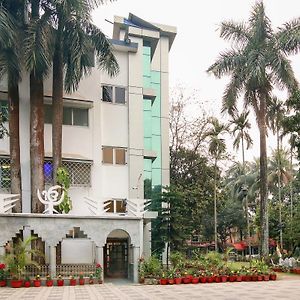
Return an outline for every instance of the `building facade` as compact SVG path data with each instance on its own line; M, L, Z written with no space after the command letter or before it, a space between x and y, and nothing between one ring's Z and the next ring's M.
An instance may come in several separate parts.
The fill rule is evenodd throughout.
M72 202L72 210L66 215L31 214L30 171L30 117L29 76L24 75L20 84L20 133L22 188L22 214L13 214L8 210L0 215L0 226L5 229L0 232L0 251L3 253L8 242L20 234L24 237L33 233L43 241L45 252L45 264L49 266L51 273L55 274L58 265L99 263L104 266L104 276L114 276L129 277L137 281L137 259L142 256L149 256L151 252L151 220L157 216L155 212L145 211L144 203L147 196L144 192L144 186L161 187L169 185L169 129L168 108L169 88L168 84L169 72L168 55L176 34L176 28L147 22L130 13L128 18L115 17L114 22L112 42L114 50L120 69L119 75L112 78L95 67L90 76L83 79L77 91L72 94L64 94L63 129L63 165L69 172L71 183L69 192ZM52 179L52 154L51 150L52 114L52 79L50 75L44 84L45 124L45 156L44 171L46 187L50 187ZM9 157L9 136L0 141L0 188L2 194L10 192ZM7 84L4 80L0 85L1 108L4 114L7 106Z

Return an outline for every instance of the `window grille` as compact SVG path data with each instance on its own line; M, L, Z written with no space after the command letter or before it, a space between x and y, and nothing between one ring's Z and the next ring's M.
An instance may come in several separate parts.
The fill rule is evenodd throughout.
M0 157L0 191L3 192L10 192L11 188L10 169L10 158L8 157Z
M70 178L71 186L74 187L90 187L91 185L91 167L92 163L91 162L87 162L69 161L63 160L62 165L64 167L65 167L69 174ZM45 160L44 167L45 184L47 184L51 185L52 183L53 170L52 161L48 159L49 160Z

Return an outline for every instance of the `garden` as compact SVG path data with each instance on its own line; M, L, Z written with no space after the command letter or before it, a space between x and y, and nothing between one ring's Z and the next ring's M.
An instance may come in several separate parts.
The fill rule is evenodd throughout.
M192 284L203 283L211 283L251 281L262 281L277 280L277 274L267 264L260 260L253 260L248 263L242 263L232 262L228 260L228 254L223 255L215 252L209 252L205 255L201 254L197 254L191 259L186 259L180 252L176 252L170 255L170 265L164 267L158 258L152 257L146 260L141 257L139 264L139 279L140 283L149 284L159 284L164 285L183 284L194 283Z

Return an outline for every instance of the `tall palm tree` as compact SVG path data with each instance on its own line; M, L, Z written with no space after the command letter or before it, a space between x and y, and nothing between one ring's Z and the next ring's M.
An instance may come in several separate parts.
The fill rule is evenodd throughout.
M30 152L31 174L31 211L34 213L41 213L43 210L43 205L38 199L37 194L37 190L44 190L44 175L43 171L44 159L44 92L43 79L47 76L51 66L52 46L52 29L50 21L51 11L49 8L49 1L43 0L29 0L28 26L24 43L25 61L26 68L30 75Z
M10 1L4 0L0 0L0 33L0 79L4 73L7 77L8 89L9 117L9 133L10 155L10 166L11 192L14 194L21 194L21 179L20 156L19 116L19 89L18 84L21 78L21 54L20 48L22 37L21 33L24 27L24 1L20 1L14 0ZM14 212L22 212L22 201L20 196L20 201L18 201L13 209Z
M228 125L223 124L219 122L217 118L212 117L210 120L210 128L207 130L206 135L209 145L208 149L209 153L213 156L214 162L214 233L215 247L215 251L218 251L218 247L217 224L217 178L218 162L222 157L226 150L226 144L223 135L228 132Z
M62 154L62 132L63 110L63 89L67 92L72 92L78 88L78 85L83 76L89 73L93 63L93 58L91 54L95 53L98 59L98 66L107 71L110 76L116 75L119 69L110 43L101 30L92 24L90 12L93 8L103 3L103 0L94 0L96 1L84 0L78 1L70 0L60 1L56 0L52 0L55 10L54 12L55 16L53 25L55 29L55 44L53 58L53 108L52 131L53 178L54 184L56 184L56 179L57 169L61 166ZM66 72L64 77L64 67Z
M281 88L287 88L290 93L298 88L298 83L294 75L290 62L287 58L285 52L280 49L269 19L266 15L263 2L257 2L254 6L250 17L248 23L223 22L221 26L221 37L227 40L231 40L233 48L225 52L221 53L220 57L214 64L209 67L208 72L214 74L218 79L226 75L230 75L230 81L226 88L223 97L223 110L232 114L236 111L237 101L240 95L244 93L244 106L247 107L251 106L255 113L260 133L260 231L261 235L260 246L260 253L263 258L267 259L269 252L268 238L269 240L268 215L267 184L267 149L266 142L267 128L266 117L268 100L270 97L273 86L277 86Z
M245 200L245 209L247 228L247 236L249 242L250 240L250 230L249 215L249 211L247 191L248 189L246 183L245 157L245 147L244 143L246 143L246 149L248 149L253 143L252 139L248 131L252 127L248 119L249 111L245 111L238 115L233 115L230 124L234 126L232 130L232 133L235 137L233 145L235 149L239 149L240 144L241 142L242 152L243 174L245 180L243 188ZM249 250L249 256L251 253L251 246L252 245L248 244Z
M286 186L292 181L293 177L293 170L291 170L288 152L282 149L276 149L272 154L271 158L269 160L269 166L268 183L271 191L277 188L278 194L279 221L280 227L280 232L279 230L280 238L280 246L282 250L283 244L283 234L282 223L283 225L282 216L282 210L281 187Z
M281 170L281 163L282 143L282 135L280 135L280 131L283 129L282 124L286 111L283 101L279 100L275 95L269 99L268 105L269 109L267 115L268 122L271 129L276 136L277 146L277 153L276 157L277 157L278 170ZM277 177L278 185L277 183L278 191L279 214L279 223L282 224L282 212L281 189L281 176L279 171ZM280 244L281 250L283 246L283 242L282 227L280 227Z

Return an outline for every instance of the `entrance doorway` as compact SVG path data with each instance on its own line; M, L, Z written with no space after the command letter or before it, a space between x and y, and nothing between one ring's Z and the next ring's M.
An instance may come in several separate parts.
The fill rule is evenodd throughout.
M106 244L104 248L104 276L112 278L128 278L128 239L116 238L108 238Z

